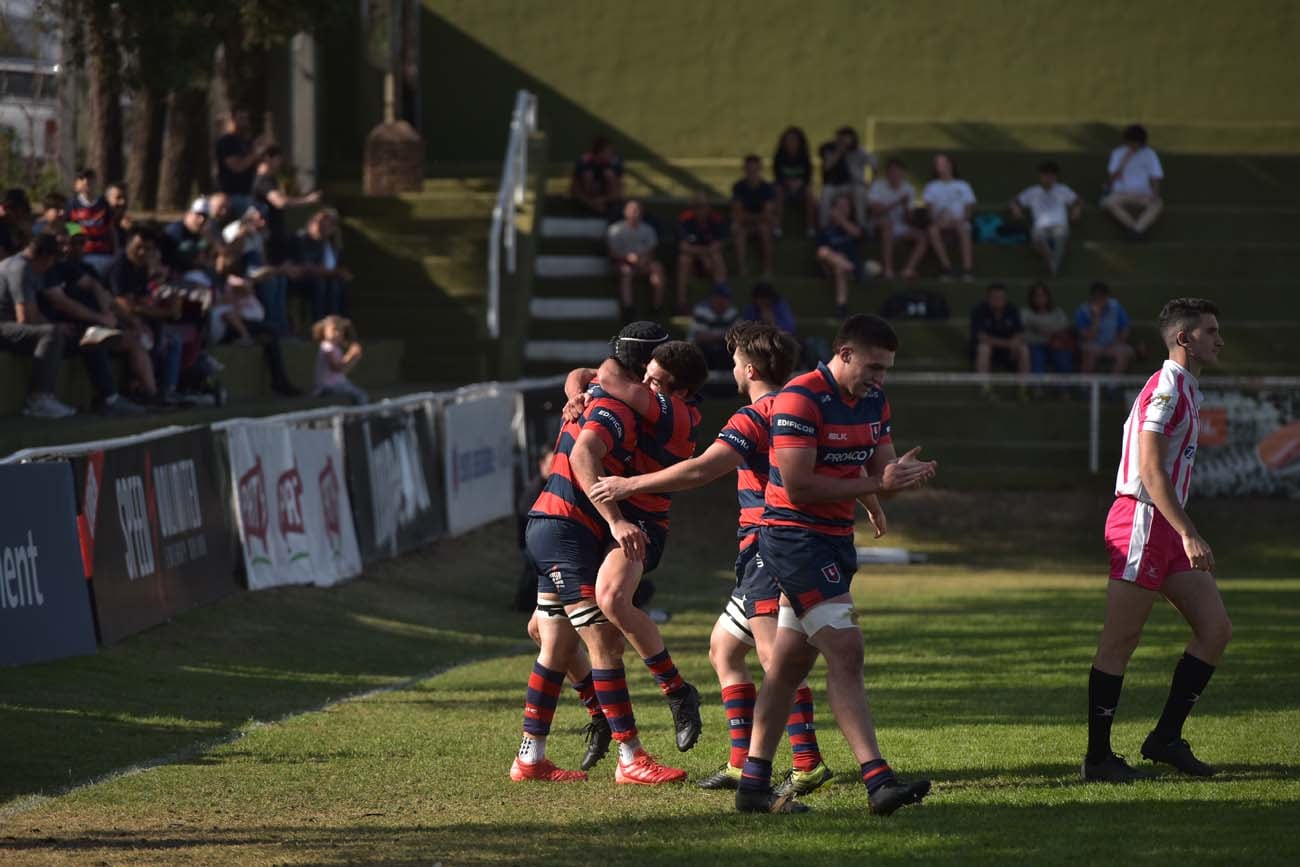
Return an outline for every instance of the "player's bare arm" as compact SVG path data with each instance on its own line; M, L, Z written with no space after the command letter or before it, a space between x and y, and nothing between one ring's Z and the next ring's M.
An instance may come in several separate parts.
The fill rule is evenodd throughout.
M598 435L591 431L585 430L580 433L570 455L570 462L574 477L585 492L591 490L601 473L603 459L608 450ZM615 542L622 550L629 560L639 561L644 559L644 553L647 540L643 531L624 517L616 504L608 503L594 503L597 510L608 525Z
M644 417L651 412L654 397L649 387L632 377L628 371L616 360L611 358L606 360L601 366L598 372L602 389L612 397L628 405L639 416Z
M722 442L714 442L702 454L653 473L629 477L606 476L599 479L589 492L589 496L593 502L620 501L640 493L670 493L688 490L700 487L725 475L739 467L744 458L733 449Z
M1189 561L1194 569L1212 572L1215 567L1211 548L1199 534L1175 495L1172 481L1163 468L1170 441L1168 437L1154 431L1142 430L1139 434L1139 468L1143 484L1159 512L1179 534Z
M886 516L882 505L877 495L867 495L858 498L858 502L866 511L874 532L874 538L878 539L887 533L887 525Z
M567 375L564 386L564 391L566 398L566 403L561 412L563 420L567 422L576 421L582 414L589 399L587 391L589 384L597 376L597 370L590 368L576 368Z
M780 470L783 484L792 502L807 504L850 501L866 495L898 491L917 486L932 473L929 463L913 460L906 463L899 461L885 465L880 475L849 478L834 478L815 473L817 449L813 448L779 448L772 452ZM914 457L919 448L908 453Z

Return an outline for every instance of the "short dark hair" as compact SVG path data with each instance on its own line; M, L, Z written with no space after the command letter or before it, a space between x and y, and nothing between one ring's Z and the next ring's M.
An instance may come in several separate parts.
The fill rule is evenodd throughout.
M1167 345L1171 345L1177 333L1195 328L1203 314L1219 316L1219 310L1215 304L1207 299L1190 297L1174 298L1167 302L1160 311L1157 322L1161 334Z
M1147 144L1148 138L1147 130L1140 124L1131 124L1125 128L1122 135L1125 142L1129 142L1143 146Z
M1041 174L1051 174L1055 176L1060 176L1060 168L1057 162L1050 160L1040 163L1037 171Z
M1089 296L1110 296L1111 292L1110 287L1103 281L1094 281L1091 285L1089 291Z
M906 168L904 161L898 157L890 157L886 164L886 168L895 167L902 169Z
M44 210L57 209L62 210L66 208L67 198L56 192L50 192L43 197L42 204Z
M32 258L54 258L59 256L61 252L61 244L57 235L52 232L43 231L33 237L29 245L29 249Z
M596 136L593 140L591 146L591 152L594 153L601 151L612 144L606 136Z
M859 141L858 132L851 126L845 125L836 130L836 137L843 135L851 138L856 146Z
M25 189L18 187L6 189L3 195L3 203L7 210L15 208L30 211L30 202Z
M88 180L97 177L97 172L92 168L88 167L84 167L78 171L75 176L75 180Z
M680 339L664 343L656 348L652 357L672 378L672 388L685 390L689 395L694 395L701 388L708 378L708 368L704 355L695 344Z
M726 345L729 353L741 352L755 369L760 380L774 386L782 386L789 378L799 354L799 345L791 335L774 326L756 322L740 322L730 328L726 336Z
M833 351L838 352L844 345L852 345L863 349L878 348L893 352L897 351L899 344L898 335L885 320L873 314L856 314L846 319L839 328L833 343Z
M1004 283L1000 281L995 281L988 284L986 288L986 295L996 291L1006 291L1006 287Z
M747 165L752 162L756 162L761 164L762 160L757 154L750 153L744 157L744 164Z
M774 286L769 281L759 281L754 284L751 291L751 297L755 299L763 298L774 299L779 296Z

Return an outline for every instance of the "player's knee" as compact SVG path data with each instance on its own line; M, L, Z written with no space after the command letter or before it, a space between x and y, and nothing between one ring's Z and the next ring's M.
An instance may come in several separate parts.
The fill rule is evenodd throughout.
M1225 613L1222 617L1218 618L1198 633L1198 637L1205 643L1220 652L1228 645L1232 637L1232 624L1230 619Z

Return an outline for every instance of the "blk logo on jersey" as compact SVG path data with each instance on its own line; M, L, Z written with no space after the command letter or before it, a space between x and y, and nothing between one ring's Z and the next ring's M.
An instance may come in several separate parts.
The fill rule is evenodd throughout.
M823 566L821 571L828 583L840 583L841 579L840 572L836 564L832 563Z

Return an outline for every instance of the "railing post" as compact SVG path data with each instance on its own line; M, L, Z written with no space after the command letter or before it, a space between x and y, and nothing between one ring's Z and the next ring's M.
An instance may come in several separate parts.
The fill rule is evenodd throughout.
M1090 383L1089 433L1089 472L1094 475L1098 474L1100 469L1099 451L1100 429L1100 409L1101 385L1099 379L1093 378Z

